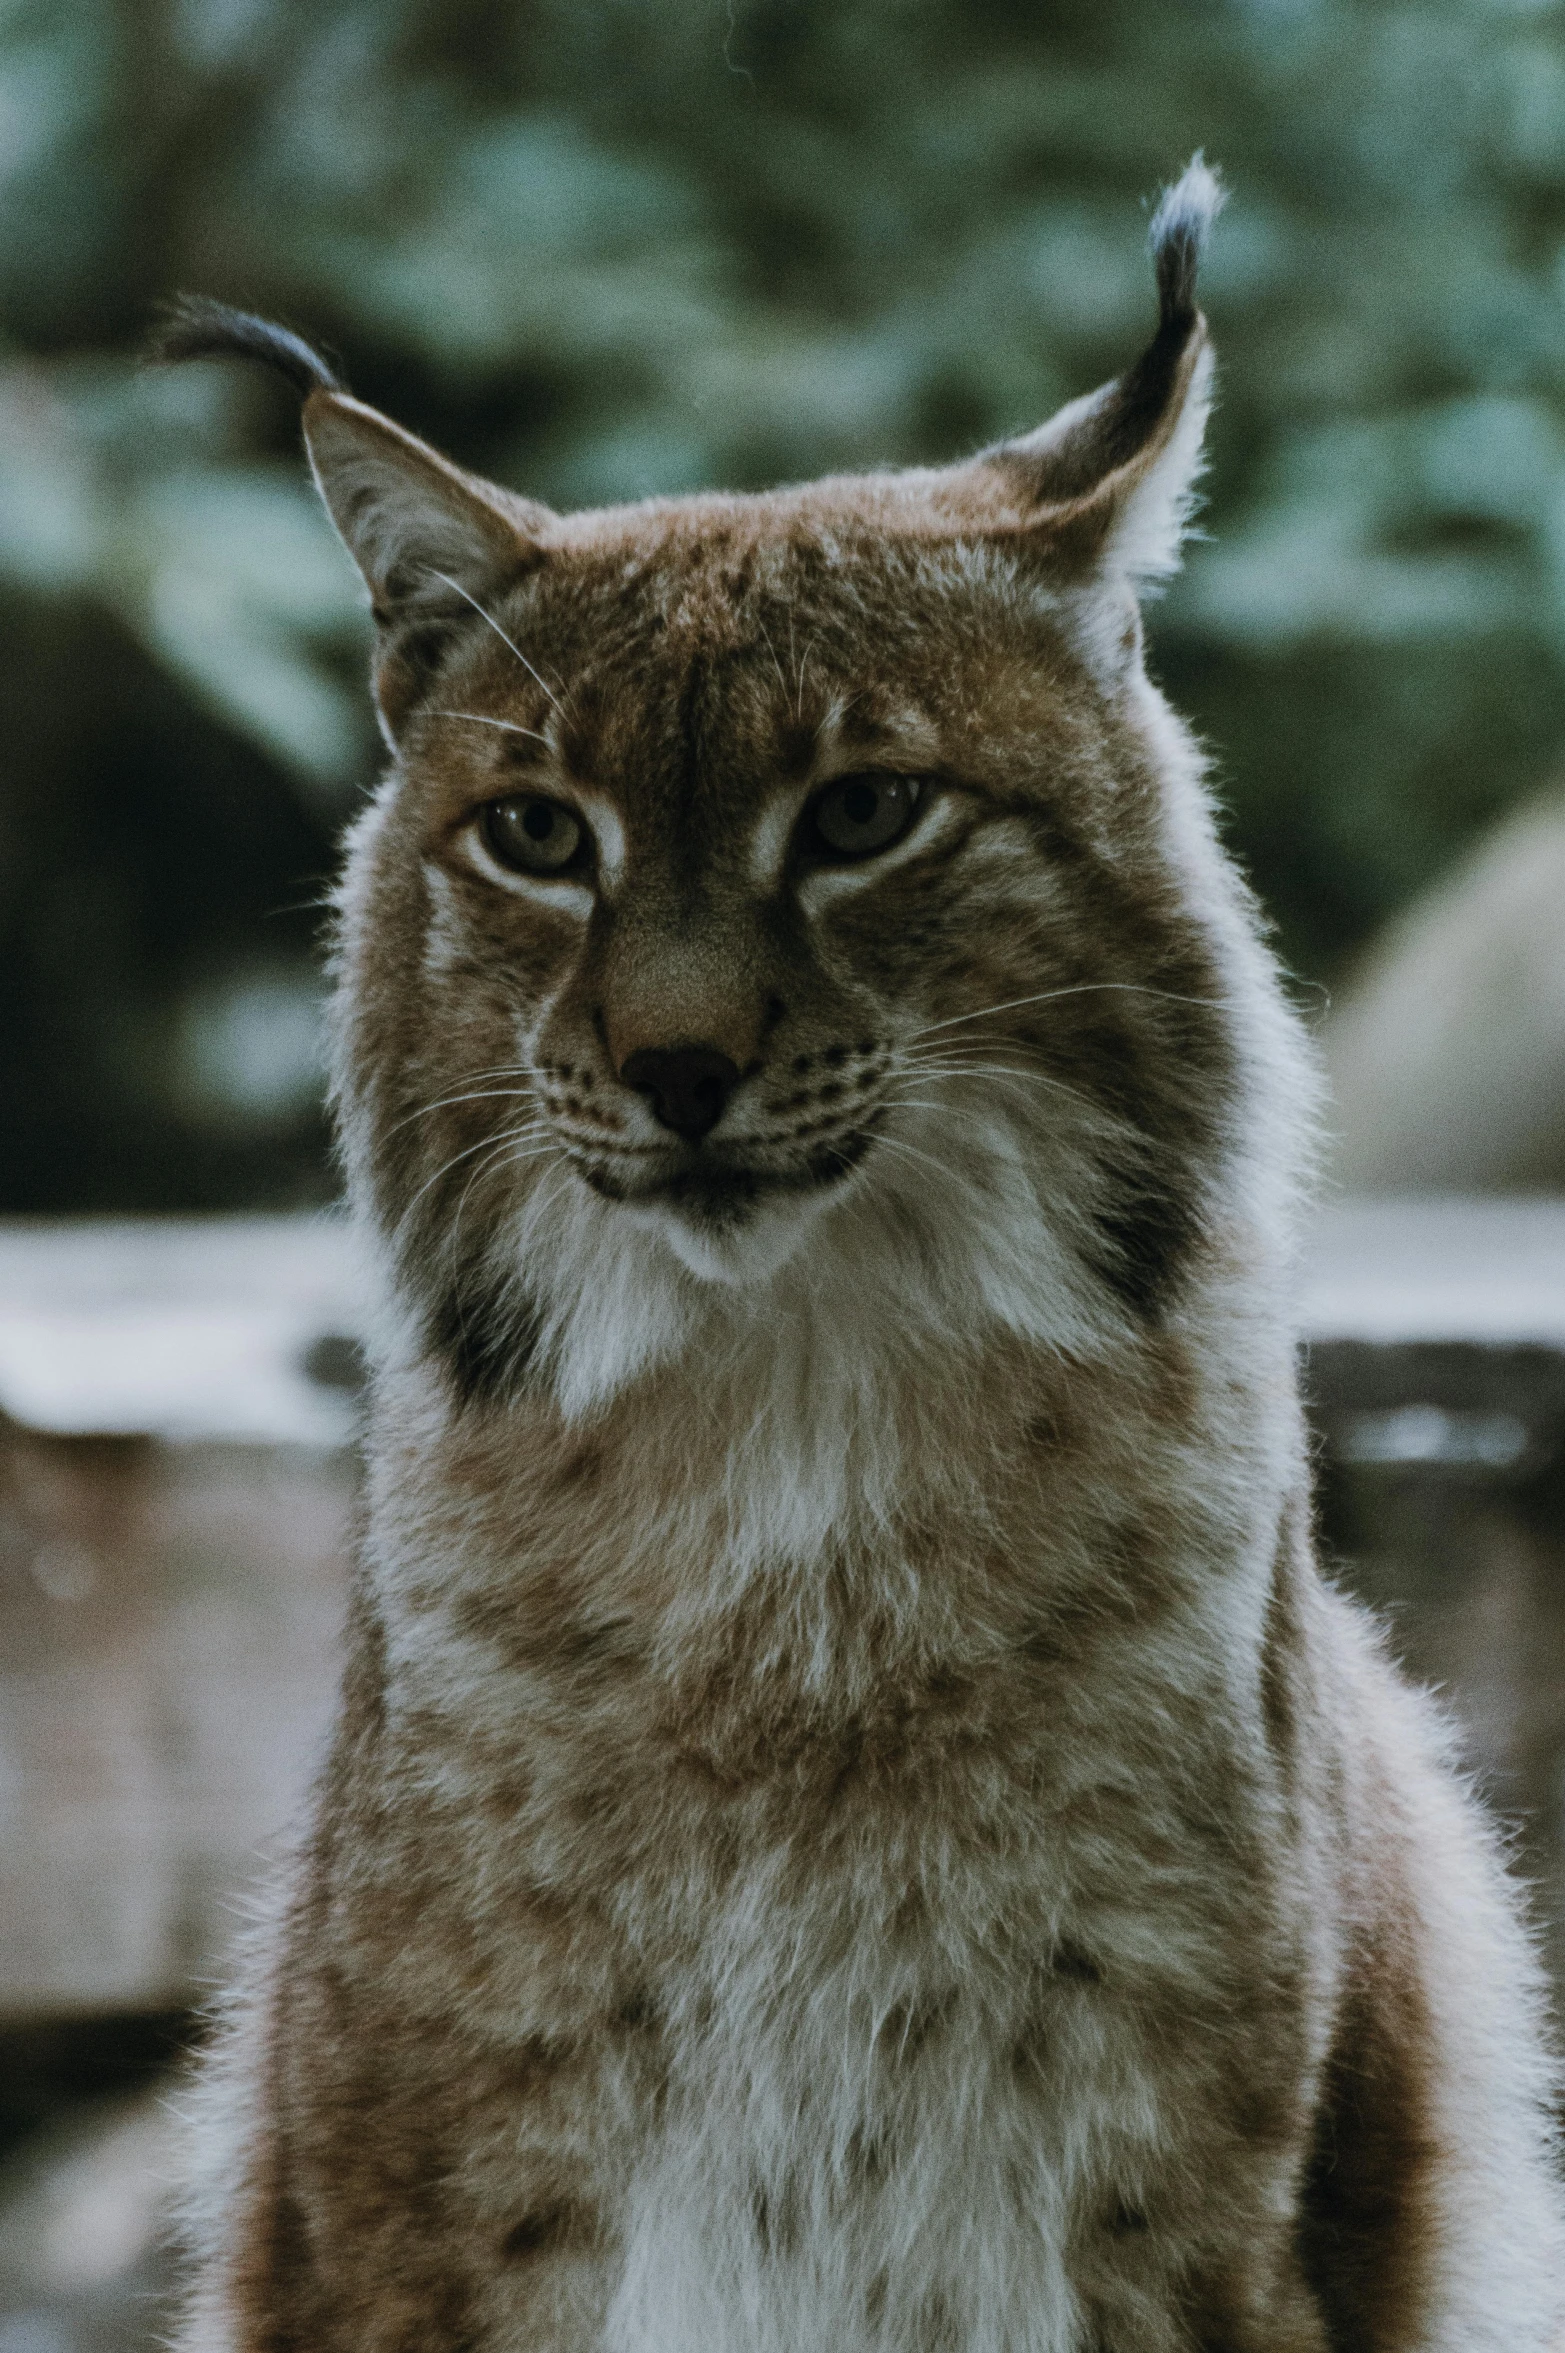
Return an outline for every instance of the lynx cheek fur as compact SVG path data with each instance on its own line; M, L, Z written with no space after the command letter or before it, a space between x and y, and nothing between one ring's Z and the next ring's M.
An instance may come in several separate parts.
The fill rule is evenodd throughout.
M1290 1228L1312 1082L1241 886L1217 845L1195 750L1143 671L1136 587L1172 568L1200 446L1211 364L1193 276L1217 189L1198 161L1153 222L1161 325L1135 367L1034 434L955 467L557 517L465 475L345 393L304 345L236 314L186 305L164 337L171 356L249 349L295 376L318 484L373 593L390 774L350 842L337 941L337 1103L353 1201L387 1271L370 1417L368 1514L341 1718L308 1833L204 2090L201 2256L186 2353L1542 2353L1559 2323L1562 2230L1537 1975L1492 1839L1452 1773L1439 1726L1313 1565L1290 1315Z

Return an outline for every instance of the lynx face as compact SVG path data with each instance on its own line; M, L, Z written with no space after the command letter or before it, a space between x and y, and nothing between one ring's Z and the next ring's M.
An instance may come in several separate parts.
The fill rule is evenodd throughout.
M717 1289L786 1324L809 1298L972 1334L988 1319L1076 1348L1164 1311L1210 1221L1232 1079L1222 951L1193 886L1194 759L1142 672L1136 584L1172 566L1199 448L1210 363L1191 288L1214 187L1196 168L1154 225L1163 320L1138 365L1034 434L947 471L839 479L767 496L683 500L562 519L471 479L316 373L304 420L319 485L371 588L380 629L377 691L396 766L353 846L342 902L340 1099L351 1179L393 1247L403 1292L461 1393L504 1393L595 1323L599 1386L671 1346Z
M1110 692L1095 680L1046 588L961 546L888 547L880 536L761 503L688 523L635 516L594 536L471 630L405 734L402 781L377 826L376 857L399 901L397 968L373 977L396 1025L376 1059L386 1147L375 1155L390 1221L416 1220L420 1252L464 1226L476 1238L539 1195L591 1194L706 1280L762 1280L796 1251L830 1252L830 1213L852 1193L898 1222L920 1198L953 1218L989 1206L1011 1170L1049 1169L1033 1210L1069 1230L1119 1299L1150 1306L1189 1233L1194 1203L1174 1168L1220 1056L1212 962L1179 905L1160 845L1157 779Z

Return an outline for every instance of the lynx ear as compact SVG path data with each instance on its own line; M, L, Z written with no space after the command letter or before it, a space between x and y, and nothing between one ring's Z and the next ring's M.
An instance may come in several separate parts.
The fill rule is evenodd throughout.
M154 342L154 355L168 360L230 355L259 359L285 375L304 395L303 427L314 478L330 515L369 588L378 633L374 683L383 726L392 742L432 676L454 631L468 627L505 587L541 561L553 515L457 468L412 434L353 397L321 356L292 332L213 302L186 298L169 312Z
M341 390L321 388L309 394L302 422L314 477L328 511L370 590L377 630L376 695L388 734L393 738L439 663L452 631L469 626L510 583L542 561L551 514L465 472L391 421Z
M1212 358L1206 324L1195 303L1196 274L1205 238L1225 198L1217 177L1198 154L1157 206L1149 231L1160 303L1159 329L1130 371L1066 406L1035 432L987 451L979 461L1004 512L1003 529L1045 533L1050 553L1066 572L1105 574L1136 585L1157 580L1176 570L1202 464L1202 444L1211 396Z

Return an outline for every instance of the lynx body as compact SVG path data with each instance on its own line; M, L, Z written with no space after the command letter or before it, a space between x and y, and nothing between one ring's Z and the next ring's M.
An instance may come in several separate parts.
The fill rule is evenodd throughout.
M1561 2318L1561 2221L1536 1970L1491 1836L1450 1768L1441 1728L1313 1565L1291 1317L1291 1229L1313 1085L1244 891L1217 844L1195 749L1144 673L1136 589L1172 567L1200 447L1211 361L1192 283L1215 187L1195 165L1154 221L1162 321L1137 366L1036 433L960 466L558 518L464 475L347 395L302 345L234 315L187 307L167 335L172 354L256 349L297 376L317 481L373 592L390 775L351 838L339 905L335 1087L352 1202L385 1272L368 1433L369 1495L341 1718L307 1831L205 2079L189 2353L1544 2353Z

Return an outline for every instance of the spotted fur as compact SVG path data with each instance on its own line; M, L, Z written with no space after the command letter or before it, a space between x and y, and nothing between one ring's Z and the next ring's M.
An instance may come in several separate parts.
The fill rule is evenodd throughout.
M321 378L303 412L316 478L376 600L389 775L351 838L339 902L335 1085L349 1191L386 1274L370 1419L368 1515L332 1764L203 2094L198 2272L184 2353L1543 2353L1561 2317L1561 2219L1537 1973L1494 1840L1452 1770L1443 1729L1314 1566L1293 1354L1291 1236L1313 1081L1242 886L1217 845L1197 752L1144 673L1136 590L1170 568L1198 460L1211 365L1193 274L1216 183L1197 165L1154 222L1162 321L1142 362L1036 434L959 466L556 518L469 478ZM879 773L924 780L910 831L857 864L809 853L809 808L831 777ZM595 868L537 880L486 848L485 806L531 793L576 811ZM671 1133L631 1058L695 1046L734 1083L707 1134Z

